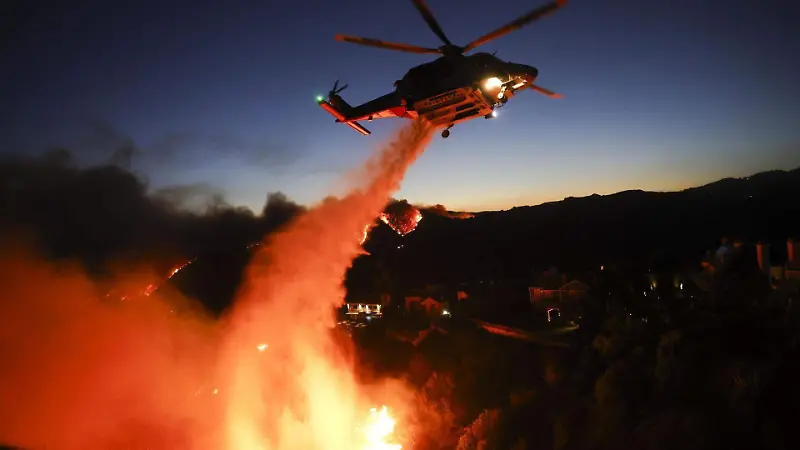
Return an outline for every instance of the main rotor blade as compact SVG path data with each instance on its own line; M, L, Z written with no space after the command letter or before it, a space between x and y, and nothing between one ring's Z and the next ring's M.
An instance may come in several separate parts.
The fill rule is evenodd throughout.
M441 52L437 49L427 48L405 44L387 42L375 39L343 35L336 35L335 40L346 42L375 47L399 51L421 54L438 54Z
M485 43L500 37L524 26L549 14L554 12L566 4L568 0L556 0L556 1L540 7L493 31L471 42L464 47L464 52L471 50Z
M529 84L530 88L547 96L552 98L556 98L558 99L563 98L563 95L549 90L534 84Z
M439 24L426 4L424 0L412 0L412 2L424 19L429 27L437 36L444 43L449 46L453 45L446 36Z

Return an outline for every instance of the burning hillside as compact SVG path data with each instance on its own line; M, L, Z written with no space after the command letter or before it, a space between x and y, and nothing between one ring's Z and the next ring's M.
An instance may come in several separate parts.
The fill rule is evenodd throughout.
M423 217L420 211L405 200L391 202L385 209L384 212L380 215L380 219L397 233L401 236L405 236L415 230L418 224Z

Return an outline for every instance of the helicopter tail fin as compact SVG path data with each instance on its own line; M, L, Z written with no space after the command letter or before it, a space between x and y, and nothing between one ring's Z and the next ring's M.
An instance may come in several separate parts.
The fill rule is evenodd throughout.
M371 131L370 131L360 124L356 122L345 122L345 124L364 136L371 134Z
M350 106L339 97L335 102L336 106L330 102L323 99L319 99L318 102L320 106L334 117L335 117L337 122L343 123L363 135L368 135L372 133L356 121L349 121L345 115L350 108ZM344 111L340 110L344 106L346 110Z
M322 96L318 97L318 104L329 113L335 117L337 122L345 123L346 125L363 135L369 135L371 132L355 121L349 120L351 116L352 107L338 94L348 87L347 83L339 88L339 80L336 80L333 87L329 92L327 102Z

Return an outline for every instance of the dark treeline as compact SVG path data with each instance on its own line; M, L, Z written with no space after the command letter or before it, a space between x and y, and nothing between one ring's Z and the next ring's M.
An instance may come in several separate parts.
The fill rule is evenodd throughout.
M542 271L553 265L566 272L576 272L611 264L632 267L636 272L642 268L660 270L697 262L706 250L718 247L721 235L753 243L758 240L785 242L788 237L797 237L800 205L796 200L800 194L800 168L787 172L779 171L767 172L740 179L727 179L704 186L677 192L661 193L630 191L610 195L568 199L536 206L520 207L505 211L479 213L469 220L450 220L430 214L426 215L415 231L404 238L403 253L391 257L405 259L403 266L413 268L414 272L407 275L413 283L432 282L455 283L490 278L503 279L529 276L532 270ZM778 252L782 246L774 246Z
M364 290L379 290L389 286L402 289L430 284L456 285L460 283L495 280L519 280L524 291L532 275L556 266L562 272L578 275L597 270L602 266L614 266L629 274L682 270L696 267L707 251L718 247L723 236L749 244L761 241L780 243L771 247L775 261L786 260L784 241L791 237L797 237L800 214L800 168L789 172L779 171L767 172L740 179L726 179L707 185L678 192L661 193L630 191L604 196L596 195L533 206L520 207L505 211L477 213L472 219L456 220L423 209L424 218L413 232L401 238L386 227L375 227L365 247L373 256L357 261L354 269Z

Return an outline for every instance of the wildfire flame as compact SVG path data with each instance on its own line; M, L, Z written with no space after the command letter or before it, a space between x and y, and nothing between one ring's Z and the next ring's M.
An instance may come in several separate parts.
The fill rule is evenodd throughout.
M370 224L366 224L368 225L365 225L363 231L363 235L360 242L360 245L363 245L366 240L367 240L368 234L370 228Z
M196 260L192 259L180 265L173 268L162 282L156 283L151 283L144 289L143 294L146 296L150 296L154 292L165 282L169 280L175 276L179 272L191 264Z
M423 217L422 212L405 200L400 201L396 201L388 206L385 212L381 213L378 217L380 220L394 230L399 236L404 236L414 231ZM364 227L360 242L361 246L367 240L369 233L374 224L367 224ZM459 218L472 217L470 216L459 217ZM461 215L466 213L457 213Z
M422 219L422 215L420 211L414 208L403 214L392 214L382 213L380 217L381 220L401 236L405 236L415 230L418 224Z
M370 409L370 415L366 424L362 429L366 443L364 450L401 450L403 445L390 442L392 439L396 422L389 414L388 409L384 404L380 409L374 408Z
M169 275L168 275L167 279L170 279L174 276L179 272L195 261L195 259L191 259L183 264L176 267L171 270Z

